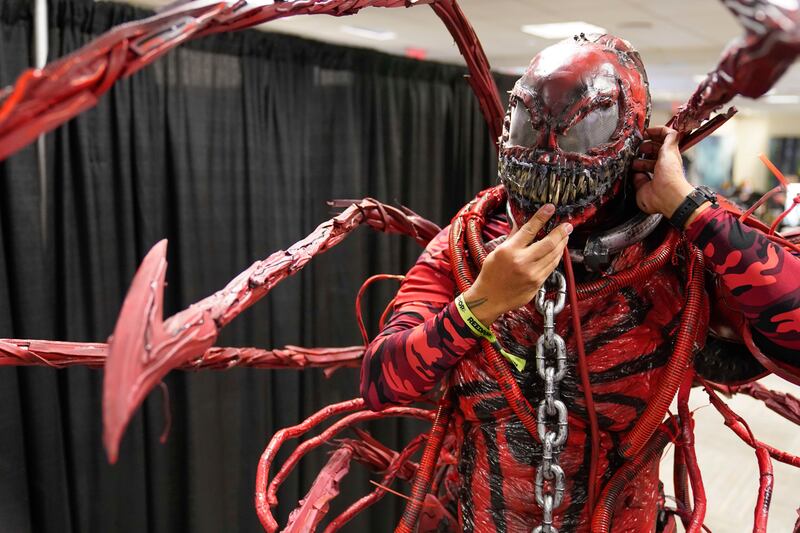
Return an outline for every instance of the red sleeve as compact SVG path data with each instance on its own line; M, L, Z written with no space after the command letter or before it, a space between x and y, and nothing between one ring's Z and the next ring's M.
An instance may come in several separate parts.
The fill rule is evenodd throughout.
M800 361L795 352L800 349L800 259L772 242L762 233L739 222L735 216L720 207L712 207L702 212L690 225L686 232L687 237L703 251L709 269L717 275L733 305L741 312L753 332L754 337L767 355L785 359L784 355L792 358L788 363L800 367Z
M451 273L447 242L449 230L445 228L428 246L401 285L395 301L395 312L382 331L367 348L362 365L361 378L361 394L370 409L378 410L393 404L411 403L418 400L435 388L447 371L455 365L464 354L478 345L478 341L472 334L455 307L456 286Z

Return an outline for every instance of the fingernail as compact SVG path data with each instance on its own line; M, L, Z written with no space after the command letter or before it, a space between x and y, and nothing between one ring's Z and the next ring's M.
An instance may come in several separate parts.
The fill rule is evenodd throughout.
M548 214L552 214L555 210L555 206L552 204L550 204L549 203L544 205L541 209L543 213Z
M571 234L573 230L573 226L569 223L565 223L567 224L564 224L564 230L567 235L569 235Z

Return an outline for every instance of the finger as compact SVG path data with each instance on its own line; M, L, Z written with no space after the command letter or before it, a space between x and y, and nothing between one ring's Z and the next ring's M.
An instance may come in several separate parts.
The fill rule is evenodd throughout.
M641 142L639 149L639 153L644 155L647 154L657 154L662 144L651 140Z
M652 176L648 173L641 172L634 174L633 181L634 188L638 191L641 187L648 183L652 180Z
M528 259L532 261L537 261L548 254L559 246L562 242L567 240L569 235L572 231L572 225L568 223L564 223L559 225L555 228L544 238L534 243L528 247L529 252Z
M675 130L666 126L655 126L647 129L645 133L647 138L655 141L661 143L663 143L666 137L671 133L678 134Z
M529 245L551 217L555 211L554 204L545 204L526 222L521 226L517 232L508 239L508 245L521 248Z
M561 240L558 245L545 256L540 259L537 263L537 277L540 279L547 279L549 276L562 260L564 249L567 245L569 239Z
M632 167L634 171L639 172L653 172L656 164L656 160L635 159L632 163Z
M666 150L674 150L678 148L678 131L670 129L665 136L661 149L662 152Z

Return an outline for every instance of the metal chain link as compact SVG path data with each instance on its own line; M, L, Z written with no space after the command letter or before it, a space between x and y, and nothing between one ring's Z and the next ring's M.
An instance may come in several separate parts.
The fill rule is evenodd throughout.
M559 398L558 384L566 374L566 347L564 339L555 332L555 316L563 310L566 300L566 279L560 272L554 271L546 282L539 290L535 299L535 308L543 317L543 332L536 343L536 366L538 374L544 381L544 399L539 403L537 415L537 425L538 435L543 447L542 459L535 476L535 498L538 506L542 508L543 514L542 524L533 529L533 533L559 533L553 525L553 510L561 504L565 490L565 474L559 463L559 456L567 438L567 407ZM554 288L556 293L555 299L546 299L548 287ZM551 482L545 491L545 480Z

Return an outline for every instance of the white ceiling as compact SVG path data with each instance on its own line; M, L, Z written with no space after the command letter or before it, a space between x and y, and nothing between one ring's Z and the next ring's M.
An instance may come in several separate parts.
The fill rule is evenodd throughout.
M664 105L683 102L697 85L697 78L713 68L726 44L743 31L719 0L460 0L460 5L473 24L494 69L518 73L535 53L553 42L522 33L521 25L581 20L599 26L632 42L641 52L650 77L654 99ZM329 42L376 49L395 54L404 54L407 48L423 48L429 59L460 64L461 58L451 38L431 9L420 6L409 9L366 8L352 17L298 16L271 22L260 29L293 34ZM394 32L397 38L387 41L377 41L344 33L342 25ZM794 67L775 88L777 94L800 94L800 68ZM744 101L735 103L741 107L780 113L800 111L799 104L768 104ZM167 0L133 0L136 4L151 7L167 4Z

